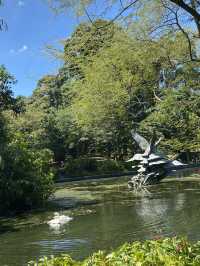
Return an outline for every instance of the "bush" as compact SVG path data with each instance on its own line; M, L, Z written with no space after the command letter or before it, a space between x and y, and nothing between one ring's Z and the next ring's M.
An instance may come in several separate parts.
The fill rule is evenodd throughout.
M184 239L174 238L165 238L167 239L153 240L148 240L144 242L135 242L131 244L125 244L116 250L111 253L107 255L101 251L93 254L93 255L82 262L75 261L67 255L65 255L58 257L52 257L51 259L45 258L39 260L39 262L31 262L27 265L32 266L129 266L133 265L150 266L182 266L191 265L196 266L200 265L200 242L194 243L196 244L191 244Z
M2 162L0 170L0 213L15 212L23 210L30 209L37 206L40 206L46 201L53 191L53 175L50 169L49 164L53 154L48 150L41 150L35 151L30 148L20 135L15 135L15 137L11 143L7 144L4 152L2 158Z
M129 164L124 162L117 161L109 159L104 159L98 160L95 158L79 158L77 159L69 159L65 162L63 167L59 170L58 171L58 175L60 174L64 177L83 176L95 174L96 175L111 174L113 173L124 172L127 170L131 170L131 168Z
M101 173L108 173L117 172L121 172L125 170L125 166L123 162L121 162L113 160L106 160L98 162L98 171Z
M90 173L93 173L97 171L97 162L95 159L89 158L81 158L77 159L69 159L65 162L64 167L64 173L69 176L72 175L82 175Z

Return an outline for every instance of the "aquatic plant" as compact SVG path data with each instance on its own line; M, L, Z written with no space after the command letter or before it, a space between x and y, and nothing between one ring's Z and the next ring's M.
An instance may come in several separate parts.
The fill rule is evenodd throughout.
M173 237L175 238L168 238L152 240L147 240L143 242L138 241L131 243L127 243L115 250L108 254L103 251L99 251L95 253L88 258L81 262L73 260L69 255L63 255L59 257L52 257L48 259L47 257L41 259L37 262L30 262L27 266L135 266L183 266L190 265L195 266L200 265L200 241L193 244L182 238Z

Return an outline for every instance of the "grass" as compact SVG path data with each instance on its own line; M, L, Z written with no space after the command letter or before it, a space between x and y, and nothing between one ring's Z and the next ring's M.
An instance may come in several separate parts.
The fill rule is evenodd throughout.
M63 255L59 257L53 257L49 258L45 257L41 259L37 262L31 262L27 265L32 266L187 266L185 265L200 266L200 241L193 244L182 238L173 237L175 238L169 238L153 240L149 240L142 242L137 241L132 243L127 243L112 252L108 254L102 251L95 253L88 258L83 261L74 261L71 257L67 255Z

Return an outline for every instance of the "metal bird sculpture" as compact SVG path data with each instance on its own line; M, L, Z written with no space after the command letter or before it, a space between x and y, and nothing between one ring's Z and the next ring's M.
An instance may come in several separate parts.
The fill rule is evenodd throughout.
M157 183L161 180L172 171L185 167L186 165L176 160L168 160L165 156L161 155L157 152L157 147L162 139L161 137L157 142L156 139L156 134L154 130L153 135L149 143L144 137L143 137L136 132L132 130L131 133L133 138L143 152L143 154L137 153L130 159L127 161L134 161L136 165L132 167L137 170L137 175L133 176L129 183L128 182L129 187L134 187L134 188L152 184Z

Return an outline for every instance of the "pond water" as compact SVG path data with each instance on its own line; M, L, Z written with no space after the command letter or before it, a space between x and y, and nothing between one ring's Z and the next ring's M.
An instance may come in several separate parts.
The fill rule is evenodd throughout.
M66 183L59 186L52 201L54 205L54 210L49 210L44 212L28 214L16 218L8 219L0 219L0 266L18 266L27 265L28 261L44 256L55 255L66 253L77 259L81 259L100 249L107 250L111 250L127 241L150 239L161 236L185 235L191 240L200 240L200 174L199 170L193 170L193 172L183 172L178 176L170 177L159 184L137 192L133 192L127 188L127 183L128 177L85 181ZM74 219L57 230L50 228L46 222L53 218L55 209L64 214Z

